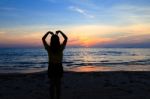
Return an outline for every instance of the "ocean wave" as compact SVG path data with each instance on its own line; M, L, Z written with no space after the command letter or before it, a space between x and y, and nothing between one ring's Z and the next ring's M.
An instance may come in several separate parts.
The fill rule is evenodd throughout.
M106 61L94 62L65 62L63 63L67 66L90 66L88 65L97 66L105 66L112 65L110 66L115 65L113 66L118 65L150 65L150 59L147 59L145 60L132 61L124 62L111 62L107 60Z
M90 48L85 48L87 49L81 48L74 48L70 49L66 49L64 53L63 65L66 66L70 67L73 66L117 66L121 65L125 66L134 65L150 65L150 49L112 49ZM43 68L47 68L48 64L48 57L46 51L43 49L0 49L0 69L5 69L9 70L18 69L29 69L36 68L38 69Z

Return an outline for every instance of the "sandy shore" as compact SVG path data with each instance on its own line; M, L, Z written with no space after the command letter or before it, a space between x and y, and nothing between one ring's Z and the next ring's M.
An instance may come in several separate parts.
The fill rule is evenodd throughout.
M75 72L66 72L64 73L64 77L62 80L62 94L61 99L150 99L150 72L93 72L89 73L87 72L83 73ZM0 74L0 99L50 99L49 96L49 81L45 72L40 72L42 73L24 74Z

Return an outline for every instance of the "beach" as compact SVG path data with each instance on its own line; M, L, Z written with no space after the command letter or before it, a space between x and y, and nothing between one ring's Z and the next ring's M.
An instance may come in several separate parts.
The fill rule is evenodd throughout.
M61 99L150 99L150 72L146 71L109 71L89 72L69 72L69 71L64 73L64 77L62 79L62 90ZM50 82L47 76L46 72L37 72L39 73L18 74L0 74L0 99L50 99L49 94L49 86Z

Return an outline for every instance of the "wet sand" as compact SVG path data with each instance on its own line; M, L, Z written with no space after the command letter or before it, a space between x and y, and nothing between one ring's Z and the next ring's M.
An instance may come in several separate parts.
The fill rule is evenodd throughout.
M62 92L61 99L150 99L150 72L146 71L135 72L131 71L130 72L122 71L118 72L112 71L106 72L102 71L100 72L65 72L62 81ZM49 80L48 80L46 72L39 72L41 73L20 74L0 74L0 99L50 99L49 94Z

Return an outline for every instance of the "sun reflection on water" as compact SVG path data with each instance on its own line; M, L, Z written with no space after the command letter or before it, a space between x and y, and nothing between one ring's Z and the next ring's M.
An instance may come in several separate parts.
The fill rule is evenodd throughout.
M103 71L108 71L112 70L108 67L98 66L82 66L80 67L76 67L69 70L69 71L80 72L90 72Z

